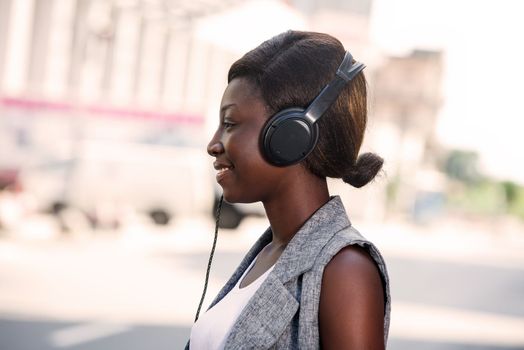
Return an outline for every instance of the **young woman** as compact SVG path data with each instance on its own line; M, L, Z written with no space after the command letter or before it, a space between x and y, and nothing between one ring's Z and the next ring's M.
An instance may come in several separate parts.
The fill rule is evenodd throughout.
M326 34L307 32L288 31L265 42L245 55L231 66L228 76L228 84L221 102L219 126L208 146L208 153L215 158L214 166L218 171L216 178L223 190L224 200L233 203L263 202L270 226L251 249L209 308L193 326L188 347L193 349L384 349L388 334L390 306L389 285L385 263L377 249L354 229L338 196L329 196L326 177L339 178L357 188L369 183L381 169L383 161L379 156L369 153L358 155L366 125L366 82L362 73L363 65L355 61L338 40Z

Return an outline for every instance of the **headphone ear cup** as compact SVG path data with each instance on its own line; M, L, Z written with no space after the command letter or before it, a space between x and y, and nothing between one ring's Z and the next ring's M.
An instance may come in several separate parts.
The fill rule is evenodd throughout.
M263 155L268 162L277 166L287 166L295 164L301 161L307 157L315 147L318 140L318 124L311 125L304 116L304 109L298 108L289 108L278 113L269 120L262 131L260 141Z

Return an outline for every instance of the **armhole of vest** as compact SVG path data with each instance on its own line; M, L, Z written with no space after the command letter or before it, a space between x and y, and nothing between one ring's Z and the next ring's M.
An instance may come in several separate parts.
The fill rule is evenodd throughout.
M323 255L324 250L329 248L331 245L336 244L335 240L339 240L343 244L331 254L322 266L322 276L326 266L333 258L337 254L343 249L349 246L358 246L364 249L370 257L378 270L382 286L384 298L384 312L386 317L390 303L389 280L387 270L385 265L385 261L380 252L375 245L360 234L361 233L351 226L342 229L335 234L328 242L319 254L319 257ZM354 230L360 237L353 239L350 237L341 238L339 234L345 230Z

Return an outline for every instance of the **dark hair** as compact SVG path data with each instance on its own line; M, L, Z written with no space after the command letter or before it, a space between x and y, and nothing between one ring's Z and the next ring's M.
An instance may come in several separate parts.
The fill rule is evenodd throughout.
M231 67L228 74L228 82L236 78L242 77L253 83L264 101L270 115L289 107L307 107L325 85L334 78L337 69L345 56L345 49L337 39L327 34L311 32L287 31L268 40L236 61ZM319 121L319 142L313 151L303 162L304 166L317 176L339 178L355 187L362 187L371 181L382 168L383 159L376 154L368 153L357 156L362 143L367 121L366 81L363 74L359 73L345 88L336 101Z

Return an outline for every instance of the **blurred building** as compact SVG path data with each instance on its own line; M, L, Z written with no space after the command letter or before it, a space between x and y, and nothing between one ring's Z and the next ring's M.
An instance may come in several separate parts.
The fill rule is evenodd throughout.
M197 19L211 13L215 13L239 1L200 1L195 3L182 1L112 1L90 0L65 1L60 0L1 0L2 29L0 39L0 81L3 94L12 95L26 94L46 98L71 98L72 93L81 100L102 101L117 104L152 106L160 105L173 109L194 109L195 92L207 92L201 86L212 80L214 71L207 72L206 64L202 64L201 50L211 50L194 41L193 28Z
M189 1L95 0L0 0L0 169L23 169L26 189L41 196L42 206L58 208L65 202L98 211L100 207L128 206L130 200L136 203L149 202L149 211L167 207L183 209L211 208L213 199L213 179L205 152L205 128L209 106L223 90L228 66L235 58L235 54L199 37L196 30L202 18L222 11L243 1ZM156 204L145 199L153 194ZM178 202L165 205L169 199ZM128 196L135 193L133 200Z
M389 183L396 183L395 207L408 212L416 199L418 188L413 175L423 168L433 169L435 144L432 132L440 105L440 78L442 67L442 54L438 52L417 51L407 57L386 57L372 45L369 36L373 2L369 0L350 1L334 0L325 1L307 0L278 1L274 0L181 1L173 0L0 0L0 167L21 167L40 162L91 157L89 151L100 147L84 142L92 140L159 144L177 147L196 147L203 151L207 136L216 124L218 105L225 85L228 68L239 56L269 37L290 28L326 32L340 39L358 60L365 62L370 89L370 125L363 149L381 154L386 160L386 176L364 189L354 190L340 181L332 184L333 192L340 193L354 216L380 220L385 216ZM72 184L71 175L66 173L63 181Z
M442 102L441 84L443 63L443 52L417 50L405 57L389 57L375 70L372 85L374 127L378 127L384 131L376 134L374 142L380 145L386 159L390 180L390 196L392 207L412 214L418 197L427 192L442 192L444 179L437 170L439 149L435 133L437 118Z

